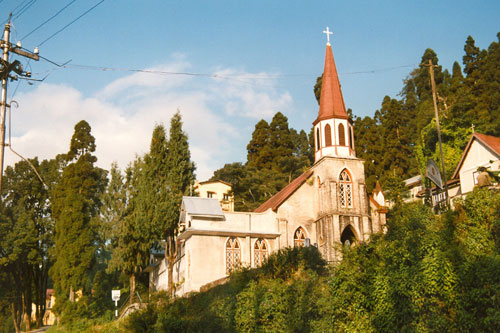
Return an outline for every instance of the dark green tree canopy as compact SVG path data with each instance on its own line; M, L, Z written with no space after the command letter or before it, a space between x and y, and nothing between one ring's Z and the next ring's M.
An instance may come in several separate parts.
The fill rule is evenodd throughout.
M76 124L74 133L71 139L70 149L67 155L69 160L76 159L83 155L94 152L96 148L95 142L95 138L91 134L91 128L89 124L84 120L82 120Z

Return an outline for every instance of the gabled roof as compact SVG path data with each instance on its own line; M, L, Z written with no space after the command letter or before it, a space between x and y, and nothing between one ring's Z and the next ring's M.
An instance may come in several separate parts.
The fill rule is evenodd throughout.
M192 216L199 216L214 217L223 218L224 216L220 204L218 200L214 198L208 198L192 197L184 196L183 198L182 205L186 213Z
M337 118L348 119L345 107L340 84L332 51L331 45L327 44L326 49L325 62L322 83L319 112L318 113L318 118L312 123L314 124L325 119Z
M298 177L280 191L265 202L253 211L259 213L267 211L270 207L273 211L277 211L280 205L294 193L312 174L314 172L310 169L305 172Z
M477 140L485 146L489 150L498 157L500 158L500 138L492 136L479 133L473 133L465 149L452 177L454 179L459 177L459 172L471 146L474 140Z
M221 183L231 187L233 185L230 183L226 182L222 180L209 180L205 181L199 182L200 185L202 185L214 183Z
M375 188L373 192L373 193L377 194L381 192L383 193L381 186L378 180L376 183L376 184Z

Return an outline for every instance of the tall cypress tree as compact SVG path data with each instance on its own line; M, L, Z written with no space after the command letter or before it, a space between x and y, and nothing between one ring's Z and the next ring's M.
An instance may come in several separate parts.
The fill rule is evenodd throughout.
M85 293L89 291L90 283L88 273L94 264L96 235L91 225L91 219L98 213L100 205L99 195L104 191L106 183L106 172L93 164L98 160L92 154L95 150L95 140L91 133L90 125L83 120L76 124L69 151L65 158L69 164L64 168L61 180L53 192L53 216L56 222L55 227L55 252L56 260L50 272L55 285L59 311L64 311L65 300L69 297L70 301L74 300L74 291L81 290Z
M163 125L157 125L154 129L149 153L144 158L144 168L142 172L144 179L143 184L140 188L137 200L138 208L138 213L142 212L151 234L155 235L157 247L161 241L165 241L165 257L167 261L168 269L169 293L173 297L173 267L177 253L177 248L175 238L178 232L178 221L182 196L187 193L195 178L194 174L195 166L191 160L187 135L182 129L181 115L178 111L171 119L168 142ZM142 220L139 215L138 220Z
M178 225L182 196L188 193L190 187L193 183L195 179L195 164L191 160L187 134L182 129L182 121L180 113L178 111L171 119L169 133L167 166L168 168L168 192L169 199L166 213L163 217L163 227L159 230L163 231L163 238L165 241L165 254L168 264L169 293L172 297L174 291L173 286L173 267L177 253L177 248L175 238L178 232Z

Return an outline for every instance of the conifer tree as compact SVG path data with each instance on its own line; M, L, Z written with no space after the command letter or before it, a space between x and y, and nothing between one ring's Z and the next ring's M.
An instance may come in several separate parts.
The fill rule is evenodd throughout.
M144 175L144 163L142 159L138 158L126 169L126 179L112 170L112 177L110 185L108 189L111 201L118 200L119 202L117 209L113 215L114 220L111 224L111 236L112 256L108 268L108 272L119 270L125 273L129 278L129 289L130 293L129 300L130 304L134 303L137 276L147 264L151 248L156 237L151 226L147 214L148 209L152 208L147 200L148 184Z
M182 127L182 121L180 112L177 112L171 119L169 132L167 165L168 169L167 180L168 188L167 212L163 215L162 236L165 241L165 254L168 264L169 293L172 297L174 292L173 279L173 267L177 253L177 245L175 239L178 232L178 224L181 204L183 195L189 194L189 187L193 185L195 178L195 164L191 160L188 138Z
M178 111L171 119L168 142L163 125L157 125L154 130L149 153L145 156L143 173L145 188L140 192L138 200L145 218L149 221L149 229L156 239L156 247L161 241L165 241L165 256L168 266L169 293L173 297L173 267L177 253L176 238L178 231L178 221L182 196L188 193L190 187L193 183L195 178L194 174L195 166L191 160L187 135L182 129L181 115Z
M70 149L66 157L68 165L64 168L61 180L56 187L53 193L53 206L52 213L55 220L55 262L50 272L54 282L58 300L57 307L60 311L64 311L65 301L69 298L70 302L74 300L74 292L81 289L83 293L89 292L90 284L88 273L94 263L96 247L95 248L96 234L91 225L91 219L99 212L100 202L100 195L104 190L106 183L106 172L94 165L97 159L92 154L95 150L95 140L91 133L90 125L83 120L75 125L75 131L71 140Z
M268 123L262 118L255 126L251 139L247 146L247 165L258 168L270 168L271 166L273 157L270 139L271 139L270 128Z

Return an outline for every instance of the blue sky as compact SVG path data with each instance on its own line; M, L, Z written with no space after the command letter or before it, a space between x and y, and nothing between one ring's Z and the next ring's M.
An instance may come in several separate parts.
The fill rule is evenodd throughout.
M425 48L434 48L443 67L450 69L454 61L462 61L464 40L471 34L480 48L487 48L500 30L500 1L492 1L213 1L107 0L40 47L41 42L93 6L101 0L76 0L46 25L20 41L27 50L39 46L41 55L59 64L71 60L67 68L59 68L46 61L30 62L31 70L38 79L50 74L44 82L28 85L25 81L9 83L9 96L19 103L19 109L13 109L12 142L14 148L27 157L49 158L67 151L74 124L83 118L90 122L97 141L97 153L100 167L108 168L113 160L123 168L136 156L147 152L154 123L167 123L177 108L182 113L199 179L204 180L225 163L245 160L247 144L255 124L261 118L269 119L279 110L287 116L292 127L309 131L318 109L312 90L316 77L322 73L326 38L322 32L328 25L333 32L332 44L346 105L358 116L374 115L385 95L396 97L406 76L418 64ZM0 0L0 11L6 20L9 11L31 4L21 15L13 18L12 41L16 42L72 1L44 0ZM134 73L125 69L194 73L202 76ZM79 65L120 69L105 70L82 69ZM17 160L8 152L7 164Z

